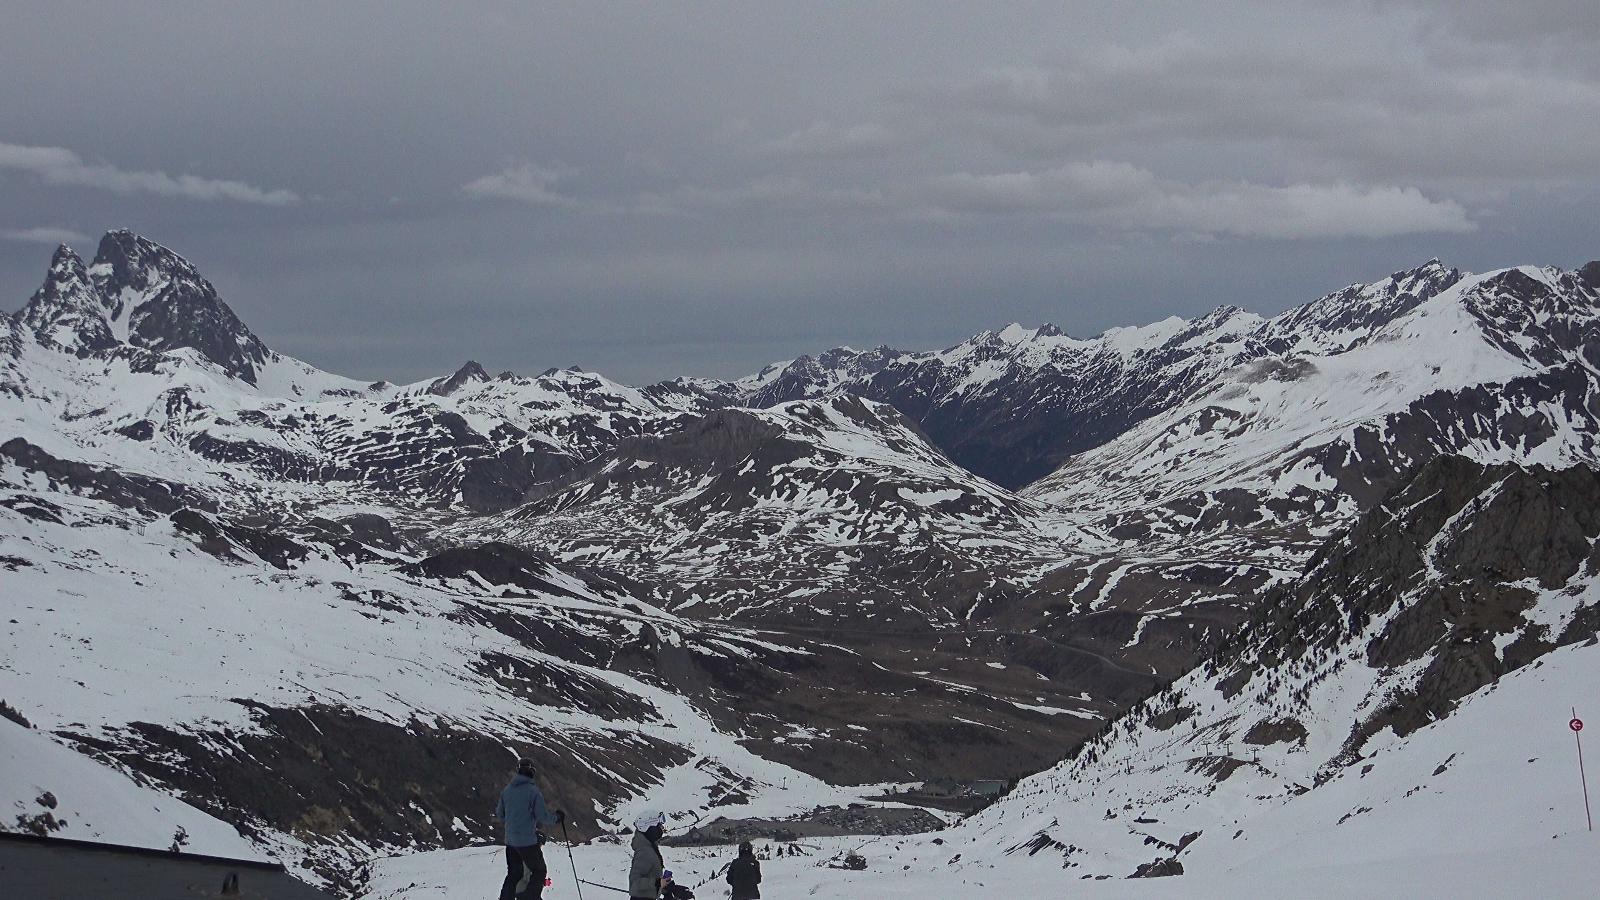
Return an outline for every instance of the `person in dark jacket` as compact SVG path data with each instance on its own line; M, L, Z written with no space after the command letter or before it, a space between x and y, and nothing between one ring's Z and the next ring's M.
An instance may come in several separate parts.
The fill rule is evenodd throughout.
M761 879L761 872L759 862L755 856L752 844L747 841L740 844L738 857L729 867L726 877L731 889L731 900L760 900L759 886Z
M535 781L536 772L532 761L526 758L518 760L518 770L500 796L495 815L504 822L507 872L498 900L540 900L545 884L547 869L541 847L544 837L540 830L541 826L565 822L564 811L551 812Z
M664 861L658 844L664 833L665 816L658 812L647 812L635 821L635 832L632 842L633 854L628 882L630 897L636 900L658 900L661 894L662 879L665 871Z

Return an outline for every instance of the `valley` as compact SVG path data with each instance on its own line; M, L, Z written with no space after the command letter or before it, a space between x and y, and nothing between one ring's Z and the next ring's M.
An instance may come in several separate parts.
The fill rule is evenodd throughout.
M166 847L178 827L231 854L245 847L343 895L395 896L390 857L457 852L494 840L493 799L513 759L529 756L595 854L644 808L666 808L674 828L719 818L769 824L942 780L1005 782L1010 792L937 835L872 839L875 859L964 858L952 872L1016 857L1038 878L1226 871L1240 848L1319 840L1333 806L1380 811L1358 765L1411 773L1425 756L1451 780L1447 732L1505 720L1495 685L1526 685L1542 665L1587 672L1597 629L1595 479L1600 427L1600 262L1569 271L1528 266L1471 275L1435 260L1265 317L1233 308L1076 339L1051 326L1000 328L941 351L829 350L731 381L687 376L637 388L574 369L492 375L476 363L414 384L354 381L276 352L250 330L188 259L131 231L110 231L90 259L58 248L41 287L15 315L0 316L0 580L5 598L0 697L27 722L7 721L6 822L49 832ZM107 783L96 795L170 798L119 829L97 799L68 790L88 770ZM844 851L835 827L807 854Z

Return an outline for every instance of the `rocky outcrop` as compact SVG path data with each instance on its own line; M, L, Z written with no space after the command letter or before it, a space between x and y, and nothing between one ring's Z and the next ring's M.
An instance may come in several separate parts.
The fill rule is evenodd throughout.
M844 390L891 404L919 424L937 446L964 467L1013 490L1047 475L1073 455L1108 442L1147 418L1173 408L1233 367L1251 360L1294 353L1337 353L1361 344L1382 328L1460 281L1463 273L1434 260L1370 285L1354 285L1268 320L1227 305L1190 322L1175 319L1145 327L1116 329L1092 340L1074 340L1052 326L985 333L938 353L897 353L882 347L866 355L837 349L817 358L800 357L769 377L745 401L760 407Z
M1394 690L1382 704L1352 724L1347 746L1354 753L1369 736L1390 727L1401 737L1450 713L1458 700L1557 647L1594 638L1600 626L1600 608L1580 606L1557 628L1532 615L1541 591L1560 591L1578 575L1600 573L1600 471L1583 465L1557 470L1509 465L1486 466L1457 456L1437 457L1315 557L1303 579L1265 604L1257 622L1221 648L1207 665L1207 670L1226 674L1224 692L1230 695L1250 684L1272 684L1278 672L1316 668L1356 643L1365 666L1384 671L1423 662L1421 675ZM1257 730L1244 737L1249 744L1280 735ZM1304 700L1305 687L1289 699Z
M42 344L82 355L109 349L120 343L113 333L103 295L91 279L82 259L68 246L61 244L54 253L45 282L17 315L16 322Z
M191 348L232 377L254 384L258 369L274 356L264 343L251 332L188 260L149 240L125 230L115 230L103 236L90 272L115 321L125 323L128 345L160 352Z
M164 515L189 507L215 512L217 506L214 500L185 485L150 477L58 458L22 438L14 438L0 446L0 460L47 479L53 490L71 494L79 494L153 515Z
M489 382L491 378L479 363L469 360L450 376L436 380L429 385L427 392L437 396L449 396L468 384Z

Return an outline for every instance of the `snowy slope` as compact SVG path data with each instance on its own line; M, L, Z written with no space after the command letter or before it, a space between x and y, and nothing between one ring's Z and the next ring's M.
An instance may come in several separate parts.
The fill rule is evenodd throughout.
M763 895L830 898L959 896L980 897L1196 898L1295 897L1310 900L1383 896L1434 898L1536 896L1563 899L1591 896L1600 839L1586 829L1567 705L1594 701L1581 687L1600 680L1600 649L1574 646L1552 653L1541 668L1521 670L1469 699L1455 715L1369 757L1366 776L1356 768L1299 797L1256 797L1268 787L1242 770L1226 783L1230 788L1190 818L1204 833L1184 852L1182 876L1126 880L1133 868L1164 852L1128 831L1165 833L1172 804L1139 806L1105 822L1105 803L1091 796L1045 798L1060 785L1033 779L1002 803L933 839L852 838L804 842L805 855L763 860ZM377 862L367 896L379 900L467 898L492 894L502 872L493 849L412 855ZM667 861L682 882L714 898L718 872L731 858L726 847L713 852L668 848ZM600 884L620 884L627 857L622 847L600 844L575 848L580 876ZM549 854L556 896L572 896L571 874L560 850ZM1047 844L1034 853L1040 830L1075 848L1073 866L1064 868L1061 850ZM862 873L830 868L847 852L860 852L869 863ZM1148 828L1124 822L1135 815L1162 819ZM1148 775L1139 771L1123 778L1132 793ZM1110 858L1094 852L1106 845L1128 848ZM1085 877L1102 869L1114 876L1108 881ZM1158 796L1149 786L1139 796Z
M261 851L308 863L319 877L345 887L351 860L407 848L453 846L494 837L491 797L512 758L529 753L563 786L560 798L581 835L627 820L641 804L663 804L686 816L712 808L775 815L853 799L864 789L837 786L912 775L914 765L975 767L973 747L1015 769L1045 763L1063 739L1081 737L1110 706L1029 674L947 670L953 654L930 647L914 661L797 636L707 625L653 608L648 592L514 548L453 545L433 529L459 511L418 502L427 472L444 484L462 468L459 452L383 458L415 408L413 447L426 445L440 408L465 420L480 392L508 390L527 416L618 423L618 404L649 397L575 372L420 397L383 387L298 400L262 395L270 364L252 386L188 350L77 355L27 340L1 362L0 571L8 613L0 659L0 695L66 746L110 760L236 827ZM372 458L371 475L340 477L332 461ZM698 394L667 390L653 408L660 417ZM1010 686L977 704L970 682ZM551 426L541 441L577 440L578 430ZM443 449L476 446L470 426ZM993 733L1012 733L1015 745L993 751ZM1039 704L1073 714L1044 714L1018 704ZM936 749L921 746L931 728L942 736Z
M566 785L562 798L580 830L625 820L647 788L688 812L735 788L757 812L794 811L837 798L837 790L799 771L761 759L673 683L658 678L648 644L679 646L687 662L732 672L814 652L686 622L522 556L459 552L400 567L344 543L302 544L185 510L159 518L95 497L42 490L43 478L11 466L0 471L19 491L6 491L0 540L10 624L5 626L0 694L44 731L116 761L235 824L259 846L337 872L338 860L388 847L455 845L492 836L491 805L480 798L518 752L530 754ZM35 753L18 761L33 781L46 778ZM436 751L458 761L458 771L429 771Z
M1330 355L1359 346L1385 325L1457 282L1463 274L1435 260L1374 283L1354 285L1269 319L1228 306L1191 321L1175 317L1145 326L1114 328L1092 339L1075 339L1051 325L1030 329L1014 324L938 352L900 353L883 348L862 355L844 348L770 367L744 392L746 402L763 405L839 392L856 393L891 404L919 424L956 463L1014 489L1050 473L1072 455L1090 449L1216 385L1228 370L1253 359L1296 354Z
M18 826L26 819L37 832L75 839L166 849L181 835L183 851L239 859L264 859L262 852L226 823L208 815L157 788L137 782L124 773L86 757L43 734L0 717L0 799L9 825Z
M1583 358L1583 347L1600 335L1600 289L1553 270L1513 269L1467 278L1377 329L1355 346L1333 353L1288 353L1242 363L1186 404L1142 424L1107 445L1075 457L1065 468L1029 488L1029 495L1077 509L1088 503L1114 508L1166 502L1185 494L1239 487L1268 487L1285 496L1300 483L1311 488L1332 480L1340 475L1317 450L1338 440L1351 446L1358 425L1384 422L1432 394L1460 392L1481 385L1499 385ZM1586 457L1591 448L1586 443L1557 440L1546 448L1513 432L1473 455L1502 461L1542 453L1538 461L1558 464ZM1484 310L1513 287L1524 290L1518 303L1532 314L1516 323L1490 321ZM1567 304L1574 307L1556 329L1549 328L1549 318ZM1535 359L1518 347L1523 344L1549 348ZM1553 291L1543 297L1529 286Z
M832 621L905 628L957 621L984 598L1019 589L1007 576L1065 552L1061 542L1036 531L1041 508L952 464L892 408L849 396L822 401L799 401L766 410L728 410L692 421L668 436L631 441L549 487L548 494L509 514L465 523L462 533L549 547L564 557L662 583L666 606L702 617L809 623Z
M475 364L413 385L354 382L274 352L249 330L187 260L134 234L111 232L92 261L58 250L42 288L17 316L0 316L0 574L7 602L0 694L52 736L25 764L52 773L51 746L89 753L237 828L252 844L338 880L369 854L462 846L494 836L486 802L516 752L536 755L586 836L657 804L688 817L713 808L776 814L858 796L847 786L948 774L1000 778L1045 767L1158 684L1180 675L1246 621L1273 587L1315 599L1301 568L1431 460L1455 453L1483 463L1567 467L1595 460L1600 265L1574 273L1527 267L1467 277L1436 262L1266 318L1233 309L1075 340L1051 328L1006 327L937 353L836 350L729 383L684 378L637 389L579 370L493 376ZM1214 794L1250 808L1336 768L1372 685L1416 690L1412 708L1449 722L1462 697L1485 684L1456 672L1519 673L1552 650L1535 637L1477 636L1503 653L1492 663L1412 623L1449 678L1417 662L1350 668L1302 724L1318 743L1271 771L1237 769ZM1588 573L1521 592L1528 608L1491 605L1492 616L1563 629L1589 621ZM1103 874L1124 875L1156 854L1116 818L1080 845ZM1526 473L1497 495L1478 470L1436 470L1463 484L1458 504L1540 496L1549 483ZM1182 760L1151 763L1136 800L1219 784ZM1208 706L1167 732L1129 725L1143 748L1197 726L1234 733ZM1437 553L1390 577L1438 585ZM1215 703L1242 717L1263 702L1256 686ZM1274 661L1253 678L1305 679L1304 663ZM1045 817L1013 799L995 809L1010 824ZM1211 821L1227 811L1208 800L1173 821ZM1200 696L1224 676L1203 670L1183 682ZM974 866L999 861L994 842L974 841ZM1454 594L1412 598L1435 619ZM1182 853L1200 860L1218 844L1212 830ZM1051 783L1049 804L1090 803ZM1407 547L1407 535L1375 532L1374 546ZM1399 613L1372 611L1361 627L1384 628ZM1395 753L1424 735L1409 718ZM1227 793L1260 775L1259 796ZM1044 850L1036 858L1059 874L1061 854ZM1085 777L1117 780L1105 761ZM1012 486L1066 464L1023 492Z
M1138 706L1065 763L1022 782L1010 796L944 836L938 855L963 854L962 866L1048 874L1128 876L1143 865L1175 860L1183 873L1224 876L1340 865L1404 866L1407 860L1539 846L1583 828L1581 801L1575 793L1569 710L1593 702L1586 691L1600 673L1595 637L1600 624L1599 473L1585 466L1561 471L1485 466L1450 457L1429 466L1321 554L1300 582L1271 599L1255 622L1201 667Z

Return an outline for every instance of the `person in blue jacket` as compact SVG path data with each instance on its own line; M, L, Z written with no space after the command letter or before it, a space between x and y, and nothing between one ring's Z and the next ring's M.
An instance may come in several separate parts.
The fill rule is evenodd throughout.
M541 826L563 823L566 815L560 809L552 813L535 781L536 771L531 759L519 759L517 772L501 793L495 815L504 822L507 872L498 900L540 900L544 888L547 870L541 846L545 838L540 830Z

